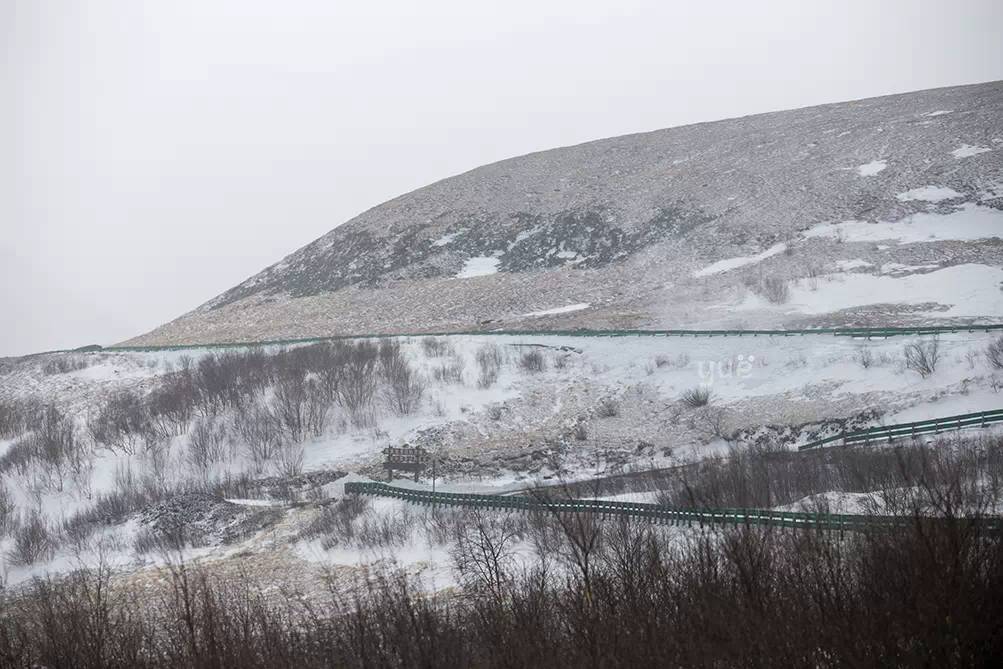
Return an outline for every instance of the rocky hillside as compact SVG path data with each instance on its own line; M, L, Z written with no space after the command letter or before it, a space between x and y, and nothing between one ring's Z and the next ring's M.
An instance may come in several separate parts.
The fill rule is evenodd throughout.
M136 344L212 342L359 333L518 328L631 327L635 328L994 321L1003 313L1000 286L1003 276L1003 81L898 95L746 117L601 140L505 160L430 185L365 212L190 313L130 342Z

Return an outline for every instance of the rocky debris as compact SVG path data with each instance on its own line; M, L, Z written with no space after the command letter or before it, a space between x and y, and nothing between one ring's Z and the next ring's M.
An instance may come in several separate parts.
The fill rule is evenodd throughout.
M141 512L139 516L139 523L158 536L182 538L184 543L195 546L213 546L231 543L244 538L276 521L282 514L281 509L268 506L247 506L233 503L208 493L191 492L174 496L156 504Z

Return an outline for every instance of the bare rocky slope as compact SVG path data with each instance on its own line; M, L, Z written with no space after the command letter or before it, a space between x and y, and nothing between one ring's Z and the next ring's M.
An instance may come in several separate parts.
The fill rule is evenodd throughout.
M778 112L601 140L509 159L431 184L361 214L199 308L127 343L143 345L237 341L349 334L516 328L606 328L729 327L980 321L999 319L1003 256L1003 81Z

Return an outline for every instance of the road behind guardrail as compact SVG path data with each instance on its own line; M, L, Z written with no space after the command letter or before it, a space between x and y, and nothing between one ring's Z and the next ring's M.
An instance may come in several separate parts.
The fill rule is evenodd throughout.
M437 492L402 488L379 482L346 482L344 493L387 497L418 504L434 506L450 506L499 511L539 512L552 514L587 513L606 518L629 517L655 523L688 526L760 526L828 531L858 531L868 529L891 529L905 526L918 521L913 517L776 511L759 509L699 508L672 508L655 504L599 500L561 499ZM973 521L981 524L986 531L999 532L1003 527L1003 518L983 517ZM942 522L931 517L928 522Z

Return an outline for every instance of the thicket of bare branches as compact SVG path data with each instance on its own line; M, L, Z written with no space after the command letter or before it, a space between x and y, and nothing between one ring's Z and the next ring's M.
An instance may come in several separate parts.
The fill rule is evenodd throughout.
M376 572L358 580L333 581L323 599L276 596L275 586L244 575L228 578L182 565L174 567L160 592L112 587L108 570L80 571L60 580L37 580L20 596L0 600L0 666L258 667L392 667L819 666L990 666L1003 650L998 624L1003 612L1003 539L945 511L937 522L918 521L901 530L840 534L744 528L676 535L658 526L579 515L577 522L547 515L522 522L517 534L501 529L507 516L497 515L480 530L467 519L468 542L462 560L468 576L451 592L430 598L403 572ZM515 542L530 546L530 562L509 560ZM429 525L450 522L429 514Z
M934 337L923 341L907 344L904 348L905 364L908 369L917 373L923 378L929 377L936 371L941 355L938 337Z
M478 366L478 387L483 389L493 386L498 378L503 361L503 354L501 348L495 344L488 343L480 347L475 355Z
M992 369L997 370L1003 370L1003 337L1000 337L988 344L985 353L985 357Z
M384 398L389 409L398 415L408 415L415 412L419 407L426 388L425 380L410 364L402 352L398 343L392 340L387 340L380 345L380 372L385 384L384 389Z
M525 371L533 373L539 373L545 371L547 367L546 363L546 359L542 351L537 349L533 349L522 354L519 359L519 367Z

